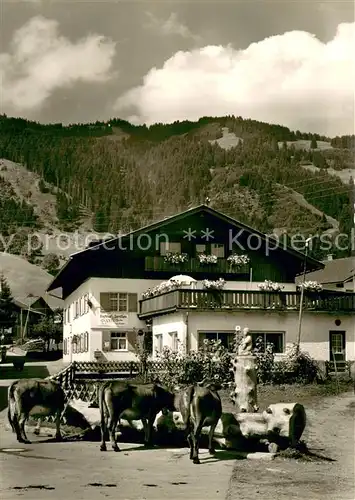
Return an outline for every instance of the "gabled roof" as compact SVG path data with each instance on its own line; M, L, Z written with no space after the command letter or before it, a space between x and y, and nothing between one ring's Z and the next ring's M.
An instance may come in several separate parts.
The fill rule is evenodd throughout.
M277 244L277 240L245 224L206 205L202 204L179 213L125 234L100 243L91 247L72 254L70 258L57 275L48 286L47 292L61 287L61 275L72 265L73 261L77 262L81 257L105 245L106 247L111 244L114 247L116 243L120 242L124 243L129 238L138 236L140 234L156 230L164 227L172 223L181 221L190 216L195 214L204 213L209 214L232 226L244 230L248 233L256 235L263 241L269 241ZM304 254L288 246L283 244L282 249L287 253L301 260L305 258ZM323 268L324 264L308 256L307 260L308 266L317 269Z
M29 307L33 310L40 311L47 309L54 311L55 309L59 309L63 308L63 301L58 297L54 297L46 293L42 296L35 296L31 295L25 296L15 296L14 299L19 303L17 304L22 304L25 309ZM33 308L34 305L39 306L43 307L37 307Z
M316 281L321 284L343 283L349 281L354 278L355 272L355 257L349 257L345 258L337 259L332 260L324 261L324 269L319 270L306 274L306 280L312 281Z
M15 298L13 298L12 302L19 308L25 310L25 311L29 310L32 313L43 315L44 314L43 312L36 309L33 309L30 304L27 304Z

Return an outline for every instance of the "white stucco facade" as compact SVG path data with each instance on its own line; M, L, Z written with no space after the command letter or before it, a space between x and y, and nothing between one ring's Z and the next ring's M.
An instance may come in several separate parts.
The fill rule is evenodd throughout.
M162 316L153 319L153 356L156 357L161 346L171 348L171 332L177 332L180 346L184 349L186 345L193 350L197 350L199 346L199 337L205 333L233 334L236 325L249 328L251 333L256 335L261 334L270 335L278 335L282 340L282 351L276 356L281 358L289 346L296 342L298 337L298 315L297 311L277 312L253 311L236 312L216 311L204 312L192 311L169 314ZM345 332L345 360L355 360L355 315L338 315L326 313L304 312L301 327L301 349L307 352L316 360L325 361L331 360L330 345L330 332Z
M79 361L96 361L95 353L101 353L100 358L108 361L125 360L136 360L135 345L138 330L146 328L146 323L138 319L138 302L142 297L144 291L159 284L162 280L121 279L110 278L90 278L64 300L63 357L64 362ZM129 312L127 307L125 311L103 311L100 302L100 293L127 294L137 294L136 301L136 312ZM112 344L116 341L111 340L116 333L118 338L127 339L121 343L126 343L126 348L114 349ZM83 337L81 348L75 348L72 341L75 336Z
M138 302L142 297L143 292L160 284L161 280L109 278L90 278L83 283L70 295L64 301L63 352L63 358L64 362L79 361L95 361L95 353L101 352L105 359L109 361L120 360L135 360L135 342L138 330L145 330L146 324L138 318ZM100 293L114 293L137 294L137 312L124 311L107 313L101 310L100 299ZM127 337L127 349L114 350L107 347L110 341L111 332L125 333ZM227 281L225 288L231 290L259 290L259 282L241 281ZM182 327L178 327L178 342L182 343L187 330ZM180 320L172 320L169 332L175 332ZM294 284L287 283L283 285L285 291L292 291L296 289ZM196 288L202 288L202 280L195 283ZM157 329L159 324L160 318L154 319ZM78 339L77 348L73 343L73 338ZM172 342L167 340L168 344L172 347ZM88 299L92 304L89 308Z
M347 280L341 283L327 283L323 285L325 289L329 290L333 290L339 292L339 291L346 292L350 292L355 293L355 278Z
M90 278L64 300L64 323L63 358L65 362L105 360L110 361L125 361L136 360L136 344L138 331L147 331L146 323L138 318L139 301L146 290L160 284L162 280L103 278ZM277 311L245 310L241 311L223 310L199 311L190 309L153 317L152 322L153 357L166 346L174 350L197 350L202 338L215 335L232 335L236 325L247 326L254 335L260 334L265 336L266 343L271 335L279 344L279 352L277 356L281 358L289 345L297 341L298 333L298 311ZM355 315L304 311L302 321L301 348L317 360L327 361L331 359L330 344L330 332L342 332L345 340L345 360L355 360ZM259 290L259 282L247 282L227 281L224 290ZM110 298L117 306L117 310L105 309L102 303L103 294L119 294ZM296 285L284 283L284 291L296 291ZM202 282L194 282L194 288L202 289Z

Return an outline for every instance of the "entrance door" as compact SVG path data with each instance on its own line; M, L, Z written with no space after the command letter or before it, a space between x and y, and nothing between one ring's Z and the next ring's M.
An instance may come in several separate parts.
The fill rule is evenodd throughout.
M345 348L346 344L345 337L345 331L330 331L329 334L330 360L332 364L336 363L337 371L345 371L345 363L346 359Z

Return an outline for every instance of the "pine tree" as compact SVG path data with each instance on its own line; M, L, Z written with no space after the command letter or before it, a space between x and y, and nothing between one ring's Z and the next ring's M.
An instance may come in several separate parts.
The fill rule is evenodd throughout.
M13 328L16 323L16 315L15 308L12 295L11 290L6 279L3 275L0 275L0 330L3 335L6 329Z
M52 312L49 312L37 323L32 327L32 334L33 338L39 337L43 339L46 343L46 349L48 352L51 339L58 345L62 338L62 326L63 316L61 310L58 309ZM58 323L57 318L60 318Z

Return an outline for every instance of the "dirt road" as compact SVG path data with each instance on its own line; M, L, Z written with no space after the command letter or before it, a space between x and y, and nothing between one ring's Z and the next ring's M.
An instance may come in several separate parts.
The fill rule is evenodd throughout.
M224 499L226 494L235 459L232 453L219 452L215 459L201 449L201 466L193 465L188 458L187 449L169 450L162 449L146 450L137 445L122 444L122 453L110 451L103 453L99 451L99 443L36 443L22 447L25 451L14 451L22 446L14 440L11 434L7 432L1 442L0 458L1 462L1 500L26 499L49 499L53 500L74 499L96 500L100 498L129 500L148 499ZM40 486L35 489L29 486Z

